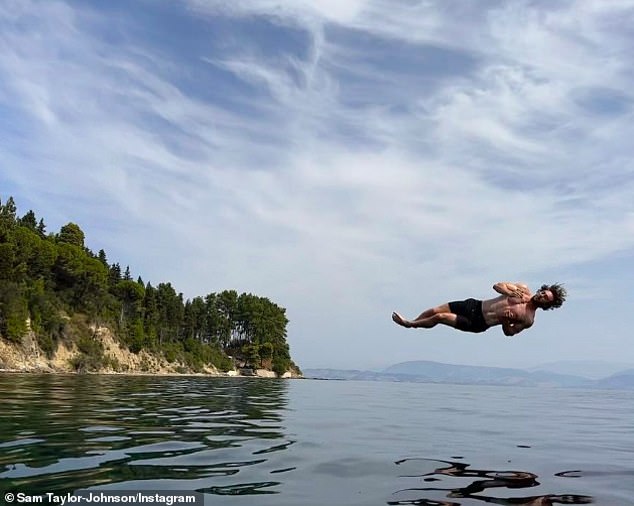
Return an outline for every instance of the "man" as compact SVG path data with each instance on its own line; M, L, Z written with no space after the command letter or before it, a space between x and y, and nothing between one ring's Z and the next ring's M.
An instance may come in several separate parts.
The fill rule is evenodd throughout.
M431 328L439 324L447 325L463 331L476 333L483 332L493 326L501 324L505 336L512 336L533 325L537 308L547 310L561 307L567 295L566 289L559 284L543 285L534 295L525 284L501 282L494 285L493 289L500 294L498 297L482 301L471 298L461 301L451 302L426 310L413 320L406 320L398 312L393 312L392 317L394 322L407 328Z

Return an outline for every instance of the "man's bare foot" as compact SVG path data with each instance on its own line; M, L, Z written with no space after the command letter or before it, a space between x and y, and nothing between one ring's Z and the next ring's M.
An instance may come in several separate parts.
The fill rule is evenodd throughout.
M393 311L392 316L392 320L396 323L402 326L407 328L411 328L411 323L407 320L406 320L398 313Z

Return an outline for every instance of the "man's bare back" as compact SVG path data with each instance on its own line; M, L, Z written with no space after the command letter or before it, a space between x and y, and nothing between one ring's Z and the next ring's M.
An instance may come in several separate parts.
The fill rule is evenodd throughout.
M501 325L505 335L512 336L533 325L537 308L550 309L561 306L566 296L566 291L560 284L544 285L534 295L525 284L501 282L494 285L493 289L501 295L497 297L486 300L467 299L463 301L455 301L426 310L413 320L407 320L394 311L392 318L395 323L408 328L431 328L440 323L468 332L483 332L492 326Z

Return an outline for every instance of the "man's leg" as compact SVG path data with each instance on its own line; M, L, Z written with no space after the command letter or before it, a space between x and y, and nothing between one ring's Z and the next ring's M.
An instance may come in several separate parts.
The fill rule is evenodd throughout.
M413 320L419 320L428 318L436 314L447 313L451 313L448 302L447 304L443 304L439 306L432 308L426 310Z
M442 305L426 310L413 320L405 320L399 313L395 312L392 315L393 321L398 324L407 328L431 328L440 323L453 327L455 327L457 315L452 313L451 312L448 304L442 304Z
M431 328L439 324L443 324L448 326L455 327L456 326L457 316L455 313L437 313L432 315L426 318L418 319L409 322L411 328Z

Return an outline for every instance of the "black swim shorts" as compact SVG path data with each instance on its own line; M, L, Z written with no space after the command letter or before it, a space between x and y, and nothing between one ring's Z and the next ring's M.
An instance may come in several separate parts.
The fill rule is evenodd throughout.
M457 315L456 328L463 331L478 333L483 332L489 328L484 318L482 310L482 301L471 298L461 301L457 301L449 302L449 307L451 312Z

